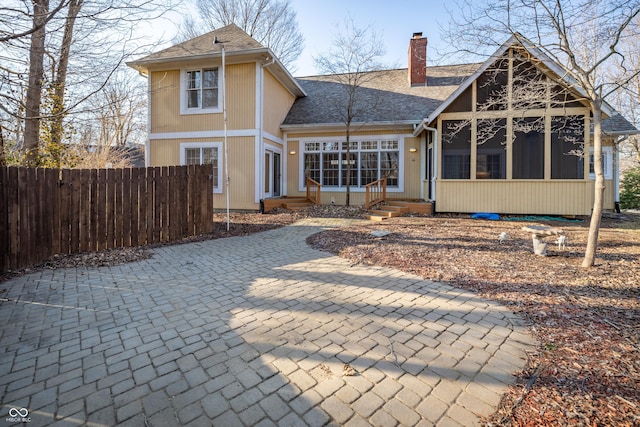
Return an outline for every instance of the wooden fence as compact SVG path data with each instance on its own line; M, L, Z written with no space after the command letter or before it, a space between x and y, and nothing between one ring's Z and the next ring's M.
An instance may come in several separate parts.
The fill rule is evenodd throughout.
M131 247L175 240L212 231L213 196L210 166L176 166L172 167L79 170L71 169L43 169L16 167L0 167L0 272L18 269L43 262L55 254L70 254L122 247Z

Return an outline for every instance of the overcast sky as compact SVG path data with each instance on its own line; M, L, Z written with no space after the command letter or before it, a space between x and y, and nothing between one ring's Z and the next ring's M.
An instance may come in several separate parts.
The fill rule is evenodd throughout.
M398 65L403 68L407 66L407 52L409 40L414 32L421 32L430 40L427 51L428 61L438 61L435 49L446 50L440 39L440 25L446 26L450 18L445 7L446 1L421 0L389 0L385 1L375 0L290 0L297 13L299 26L305 38L305 49L297 63L297 69L292 73L296 76L317 75L313 57L328 51L331 47L335 26L350 14L359 27L365 27L371 24L381 32L387 53L383 63ZM451 1L448 5L453 6Z

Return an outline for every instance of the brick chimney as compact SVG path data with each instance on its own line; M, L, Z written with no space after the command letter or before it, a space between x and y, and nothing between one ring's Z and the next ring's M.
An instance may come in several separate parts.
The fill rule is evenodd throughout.
M422 32L416 32L410 41L408 55L408 75L410 86L422 86L426 85L426 52L428 39L422 36Z

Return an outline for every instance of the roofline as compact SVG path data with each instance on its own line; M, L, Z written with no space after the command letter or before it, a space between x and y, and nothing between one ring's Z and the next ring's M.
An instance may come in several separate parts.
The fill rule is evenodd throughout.
M259 48L247 49L230 52L225 52L225 57L229 57L265 53L274 59L274 64L284 72L286 76L291 82L291 87L284 82L280 81L294 96L301 97L307 96L307 94L293 76L289 72L269 48L263 47ZM194 61L217 58L222 56L222 52L213 52L207 54L188 56L158 58L147 60L139 60L126 62L126 65L138 71L139 73L144 74L148 72L149 65L159 64L171 62Z
M472 75L468 78L444 101L426 119L427 122L432 122L487 69L492 63L498 59L513 45L519 44L536 58L542 61L543 64L552 71L563 81L582 96L586 96L583 89L578 86L572 77L568 74L567 70L550 58L541 50L525 37L518 33L515 33L504 43L485 61L480 66ZM607 103L603 101L601 108L605 114L611 117L615 114L615 110Z
M344 130L346 127L345 123L341 122L334 123L316 123L294 124L283 124L280 126L281 130L288 132L303 131L307 132L316 130L320 132L331 130ZM373 129L376 128L387 128L395 126L410 129L412 129L420 123L420 120L405 120L401 121L392 121L358 122L351 122L351 130L354 131L354 127L359 128Z

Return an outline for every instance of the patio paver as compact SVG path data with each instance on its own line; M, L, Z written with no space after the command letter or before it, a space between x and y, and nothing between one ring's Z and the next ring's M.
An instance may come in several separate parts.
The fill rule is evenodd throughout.
M526 351L534 344L521 319L507 308L469 292L392 269L359 265L306 246L306 237L321 230L348 224L354 220L306 219L293 225L254 235L156 248L151 259L114 267L43 270L2 282L0 298L0 395L5 417L11 408L27 408L33 425L80 425L89 422L94 426L265 425L478 425L478 416L491 414L516 371L525 365Z

